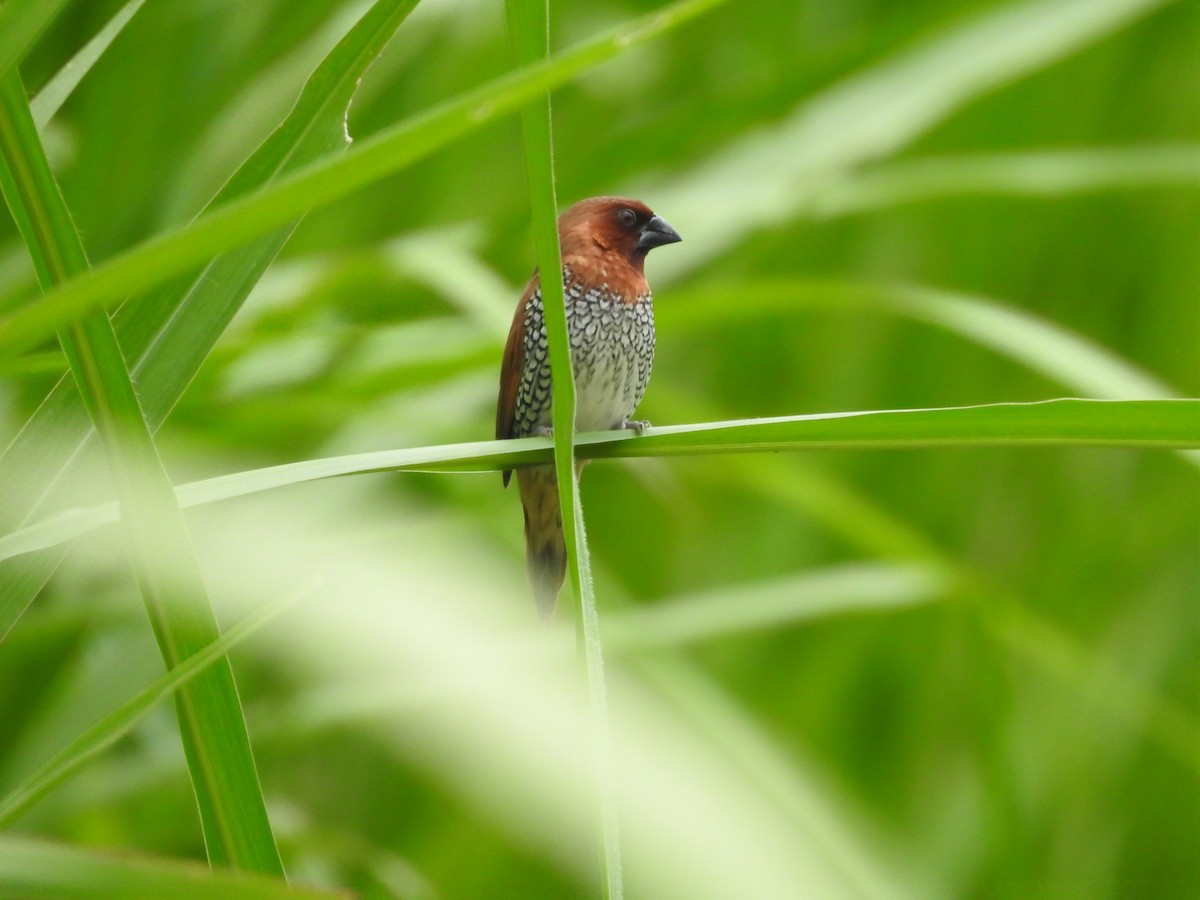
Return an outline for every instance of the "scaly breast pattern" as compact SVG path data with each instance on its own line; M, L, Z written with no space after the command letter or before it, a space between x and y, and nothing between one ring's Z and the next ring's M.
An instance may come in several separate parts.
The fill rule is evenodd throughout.
M611 430L633 416L649 381L654 356L655 338L652 299L648 292L630 302L604 287L587 289L565 271L563 278L576 390L576 429L580 431ZM540 289L528 301L524 326L524 367L516 401L514 436L527 436L551 425L551 379L542 300Z

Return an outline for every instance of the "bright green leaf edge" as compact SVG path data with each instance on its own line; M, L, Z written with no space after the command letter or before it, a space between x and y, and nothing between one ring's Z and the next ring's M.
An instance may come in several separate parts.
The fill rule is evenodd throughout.
M128 0L109 20L44 86L30 102L31 111L38 128L42 129L54 116L95 64L144 4L146 0Z
M926 448L1021 447L1170 449L1200 448L1200 399L1130 400L1065 399L930 409L830 413L649 428L641 438L624 431L577 434L576 455L582 459L694 456L724 453L829 449L896 450ZM518 440L473 442L329 457L234 473L178 486L180 505L191 507L323 479L380 472L487 472L552 461L553 448L550 438L527 438ZM64 512L0 537L0 560L61 544L118 518L115 503Z

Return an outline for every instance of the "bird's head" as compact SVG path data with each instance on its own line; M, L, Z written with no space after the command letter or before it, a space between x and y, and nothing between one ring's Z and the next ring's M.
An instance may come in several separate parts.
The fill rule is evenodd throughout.
M589 267L598 266L606 270L627 266L640 277L647 253L655 247L680 241L680 236L669 224L640 201L621 197L595 197L578 202L563 212L559 219L560 244L564 263L577 270L582 265ZM603 276L610 280L617 272L605 271Z

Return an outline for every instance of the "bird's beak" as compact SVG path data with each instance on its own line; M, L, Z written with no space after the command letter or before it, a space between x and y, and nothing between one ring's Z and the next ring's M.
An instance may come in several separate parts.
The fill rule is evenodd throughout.
M680 235L663 219L655 214L645 225L640 235L636 246L639 251L647 251L655 247L682 241Z

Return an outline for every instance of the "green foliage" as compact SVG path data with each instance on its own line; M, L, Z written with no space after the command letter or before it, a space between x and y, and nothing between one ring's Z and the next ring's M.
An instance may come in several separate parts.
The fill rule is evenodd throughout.
M626 885L634 896L1186 896L1200 892L1193 826L1200 811L1198 400L1196 240L1200 198L1200 8L1167 0L850 3L550 3L550 59L541 63L538 24L482 2L192 4L10 0L0 6L0 72L31 87L33 117L10 89L1 123L13 216L0 227L0 896L239 896L307 896L304 884L383 897L591 896ZM606 695L584 685L568 626L539 626L522 578L519 503L494 470L551 455L551 441L489 442L499 358L511 311L535 261L552 259L551 207L603 192L638 195L679 228L685 242L648 263L658 322L658 361L641 414L659 426L646 435L578 435L592 577L591 649L604 648ZM241 623L166 673L131 576L157 565L174 574L172 528L141 524L151 553L132 562L113 528L118 495L67 363L55 330L98 336L106 306L120 350L80 374L93 411L128 373L154 444L173 480L218 620ZM292 886L193 866L207 855L178 722L161 700L190 684L298 591L309 595L231 657L271 827ZM216 774L238 768L224 728L199 722ZM46 263L79 233L94 273ZM543 106L512 114L553 91L553 171ZM42 296L24 234L45 281L71 280Z

